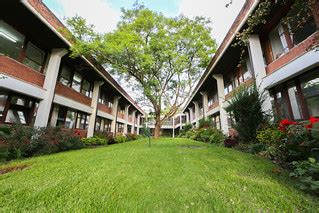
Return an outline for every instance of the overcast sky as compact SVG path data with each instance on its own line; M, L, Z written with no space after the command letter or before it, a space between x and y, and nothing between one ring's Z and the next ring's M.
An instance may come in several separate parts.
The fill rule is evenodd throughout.
M211 26L212 30L212 37L220 44L228 31L230 27L246 0L233 0L233 4L227 8L224 6L231 0L139 0L139 3L143 3L147 7L151 9L162 13L167 16L174 17L183 14L188 17L203 16L210 18L212 22ZM42 0L55 14L62 22L65 17L71 17L77 15L84 17L89 23L95 25L97 31L102 33L111 31L115 29L121 13L121 8L131 8L136 0ZM125 82L119 80L116 76L112 76L116 78L124 89L135 99L141 94L134 90ZM146 107L141 106L147 111L150 110Z

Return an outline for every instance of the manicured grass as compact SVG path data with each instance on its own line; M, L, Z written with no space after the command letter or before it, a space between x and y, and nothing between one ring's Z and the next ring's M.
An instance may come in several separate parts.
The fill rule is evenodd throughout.
M290 178L285 173L273 174L271 171L275 166L263 159L236 151L192 141L187 139L157 139L149 149L146 140L115 145L101 148L80 150L33 158L0 166L0 168L14 165L29 164L29 168L22 171L11 172L0 176L0 211L69 211L138 212L178 212L182 211L203 212L247 211L294 212L304 211L309 212L319 212L319 201L306 195L294 187ZM205 146L208 148L198 149L180 147L186 145Z

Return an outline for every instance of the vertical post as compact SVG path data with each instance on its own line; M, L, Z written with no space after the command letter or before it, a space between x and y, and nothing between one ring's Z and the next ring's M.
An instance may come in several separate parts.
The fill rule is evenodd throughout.
M140 125L141 115L140 113L137 117L137 133L135 134L139 135L140 133Z
M133 121L133 125L131 129L131 133L134 134L135 128L136 112L138 110L134 110L132 113Z
M173 124L172 122L173 126L173 135L172 135L174 139L175 137L175 118L173 116L172 120L173 118Z
M128 125L129 113L129 109L130 105L126 105L125 108L125 113L124 120L125 118L124 129L124 134L127 134L128 132Z
M116 136L116 132L117 116L119 103L119 99L121 98L120 96L116 96L115 98L114 96L112 111L113 119L111 125L111 132L112 132L114 136Z
M203 102L203 117L206 118L206 116L208 109L208 95L206 91L200 92L201 96L202 94Z
M187 108L189 109L190 121L191 124L192 122L194 117L192 108L191 107Z
M198 101L193 101L195 108L195 113L196 127L200 126L199 125L199 105Z
M190 112L185 112L186 118L186 122L187 124L190 123L190 117L188 116L190 116L189 113Z
M96 118L98 102L100 87L104 82L100 81L96 81L95 83L94 81L93 93L91 102L92 112L90 116L88 128L87 133L87 137L93 137L94 133L95 122Z
M267 76L263 56L262 49L259 37L259 35L250 35L249 40L249 56L255 80L256 85L260 93L265 95L265 99L264 103L262 107L264 112L268 113L272 113L272 109L270 97L268 90L266 90L262 83L263 83L263 78Z
M40 101L35 120L34 126L41 127L46 127L48 123L50 111L55 92L55 88L59 70L62 57L68 53L69 52L65 49L52 49L51 53L45 78L43 87L46 91L45 92L44 99Z
M221 74L216 74L212 76L217 80L217 84L218 98L220 109L220 116L221 128L224 134L228 135L228 122L227 115L226 111L224 107L225 97L224 86L224 82L223 75Z

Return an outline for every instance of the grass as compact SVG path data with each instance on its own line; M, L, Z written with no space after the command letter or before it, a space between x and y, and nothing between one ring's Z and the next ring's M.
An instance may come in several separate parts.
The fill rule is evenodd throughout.
M159 139L152 142L152 147L148 148L148 140L142 140L100 148L79 150L38 157L12 162L8 165L1 165L0 168L25 164L30 165L30 167L22 171L11 172L0 176L0 212L7 211L59 211L86 212L90 211L125 212L178 212L182 211L199 212L251 211L290 212L318 212L319 208L318 200L303 193L296 188L286 173L275 174L271 172L275 165L263 159L233 150L184 139ZM206 146L205 150L180 147L189 145L198 146Z

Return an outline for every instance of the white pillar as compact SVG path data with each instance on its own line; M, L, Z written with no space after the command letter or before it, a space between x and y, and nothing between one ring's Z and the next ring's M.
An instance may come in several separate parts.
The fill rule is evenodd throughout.
M190 116L189 113L190 112L185 112L186 118L186 122L187 124L190 123L190 117L188 116Z
M100 86L105 82L99 81L95 81L94 84L92 98L91 102L92 112L90 116L88 128L87 133L87 137L93 137L94 133L94 130L96 118L97 110L99 96Z
M203 117L206 118L206 116L208 109L208 95L206 91L200 92L201 96L202 94L203 102Z
M190 120L189 118L191 124L192 122L194 117L193 114L193 109L191 107L187 108L189 109Z
M228 123L227 114L225 108L224 109L225 103L224 105L225 100L224 83L223 75L221 74L216 74L212 76L217 80L218 102L219 100L220 116L221 128L224 134L228 135L229 131L228 130Z
M135 134L139 135L140 127L140 123L141 115L140 113L137 117L137 133Z
M43 87L46 91L45 92L44 99L40 101L35 120L34 126L41 127L46 127L48 123L49 117L50 112L53 99L55 92L55 88L59 70L61 61L61 58L69 52L65 49L53 49L51 53L45 78Z
M173 119L172 123L173 127L173 135L172 135L174 139L175 137L175 118L173 116L172 120Z
M125 113L124 120L125 118L124 129L124 134L127 134L128 132L128 123L129 113L129 109L130 105L126 105L125 108Z
M111 131L114 135L115 134L116 126L117 114L118 110L119 100L121 98L120 96L116 96L115 98L114 96L112 111L113 119L111 125Z
M133 124L131 129L131 133L134 134L135 127L136 113L137 110L134 110L132 113L133 120Z
M198 101L193 101L195 108L195 113L196 127L200 126L199 125L199 115L200 115L199 111L200 109L199 110L199 105Z
M265 66L262 49L260 41L259 35L250 35L249 40L249 56L251 63L252 68L255 79L255 81L260 93L265 95L265 101L262 107L264 112L271 113L272 113L272 109L269 91L264 88L263 83L263 78L267 75L266 71Z

